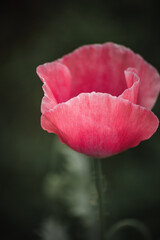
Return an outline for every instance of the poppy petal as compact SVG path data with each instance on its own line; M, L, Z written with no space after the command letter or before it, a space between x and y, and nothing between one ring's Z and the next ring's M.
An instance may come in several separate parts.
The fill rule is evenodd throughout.
M81 93L86 92L90 92L94 91L97 92L108 93L114 96L118 96L123 93L126 88L127 88L124 73L125 70L130 67L136 69L139 76L141 80L140 88L139 89L138 104L147 108L151 109L155 103L160 90L160 77L156 69L144 60L140 55L136 54L130 49L120 45L112 43L101 44L87 45L79 48L71 53L66 55L62 58L57 61L64 64L69 68L72 76L71 89L71 97L74 97Z
M129 148L137 146L141 141L150 138L157 129L159 122L156 116L149 110L138 105L134 104L127 100L117 97L112 96L109 94L97 93L91 92L93 93L83 93L65 103L59 104L51 110L42 115L41 122L43 128L49 132L52 132L57 134L61 140L73 149L84 154L96 157L105 157L116 154Z
M41 106L41 110L42 114L49 110L54 108L54 106L56 106L58 104L52 92L51 91L51 90L45 82L43 85L44 97L42 99Z
M128 68L125 72L126 82L128 87L129 88L125 90L119 97L131 101L131 102L136 104L137 103L138 95L139 90L140 80L137 74L135 69L131 68Z
M44 84L44 92L45 92L47 96L49 94L46 92L49 92L50 97L47 98L51 99L51 94L53 97L55 102L59 103L67 101L70 97L70 89L71 75L67 67L64 65L60 63L56 62L51 62L53 63L47 63L43 65L38 66L37 69L37 73L40 78Z

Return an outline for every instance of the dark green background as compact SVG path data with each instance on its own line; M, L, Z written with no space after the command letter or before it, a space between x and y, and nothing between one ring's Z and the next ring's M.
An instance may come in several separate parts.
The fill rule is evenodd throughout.
M27 1L13 1L9 0L2 3L0 11L1 35L0 39L1 53L0 75L1 81L0 93L1 99L1 144L0 173L0 216L1 224L0 239L5 240L12 239L31 240L42 239L49 240L53 239L57 240L72 239L76 240L87 239L98 239L98 226L96 218L96 193L94 187L91 183L90 160L72 152L66 153L62 151L66 147L60 144L57 137L42 130L40 124L40 104L43 93L41 88L42 84L35 72L36 67L40 64L54 60L82 45L93 43L103 43L109 41L122 44L140 54L160 71L160 18L158 2L154 0L86 1L43 1L39 0ZM106 222L107 233L112 225L127 218L137 219L145 224L153 239L160 240L160 135L159 129L150 140L143 142L137 147L115 156L103 160L103 169L106 180L105 184ZM136 229L128 228L114 235L111 239L145 239ZM160 98L153 110L160 119ZM92 207L89 211L89 202Z

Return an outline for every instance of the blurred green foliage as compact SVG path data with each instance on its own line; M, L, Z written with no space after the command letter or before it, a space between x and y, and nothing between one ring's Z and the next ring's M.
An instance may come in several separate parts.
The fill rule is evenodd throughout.
M0 170L0 219L3 226L0 235L0 239L6 240L11 239L35 240L40 239L49 240L53 239L58 240L73 240L98 239L98 228L96 207L97 195L92 181L91 160L70 150L59 142L57 137L42 130L40 124L40 104L43 93L41 89L42 84L36 75L35 69L40 64L54 60L73 50L78 46L91 43L100 43L111 41L125 45L140 54L160 71L160 63L159 59L160 47L159 41L160 35L160 18L158 4L158 0L110 1L61 1L57 2L36 0L23 2L10 0L3 3L0 11L1 31L0 45L1 49L1 119L1 147ZM145 224L153 239L159 239L160 205L160 193L159 189L160 179L160 150L159 145L160 137L159 129L151 139L142 143L137 147L115 156L103 160L103 172L106 178L105 205L106 229L110 229L114 224L125 219L135 219ZM115 234L111 239L145 239L136 229L125 228L119 235ZM153 110L160 119L160 98Z

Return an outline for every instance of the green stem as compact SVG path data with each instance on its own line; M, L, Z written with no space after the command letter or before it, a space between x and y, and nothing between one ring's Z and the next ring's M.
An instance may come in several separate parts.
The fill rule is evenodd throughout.
M124 219L126 220L122 220L112 226L109 230L107 234L107 239L109 239L109 240L113 238L113 234L114 235L119 231L123 229L123 228L130 227L134 228L141 233L144 238L144 239L149 240L151 240L152 239L150 231L148 229L141 221L133 219Z
M95 171L96 180L97 186L98 195L99 203L99 211L100 227L100 240L104 240L105 239L104 236L104 217L103 200L103 178L101 166L101 160L99 159L94 159Z

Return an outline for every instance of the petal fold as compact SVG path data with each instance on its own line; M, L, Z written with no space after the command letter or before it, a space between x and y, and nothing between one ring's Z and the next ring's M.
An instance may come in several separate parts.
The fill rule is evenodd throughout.
M40 78L44 84L43 86L44 94L45 95L42 101L41 111L43 113L48 110L53 108L53 107L59 103L67 101L70 97L71 76L70 72L66 66L60 63L56 62L51 62L53 63L47 63L43 65L40 65L37 69L37 73Z
M131 102L136 104L138 99L138 94L139 90L140 80L137 74L137 73L136 69L132 68L128 68L124 73L125 73L126 82L128 87L129 88L125 90L119 97L130 101Z

